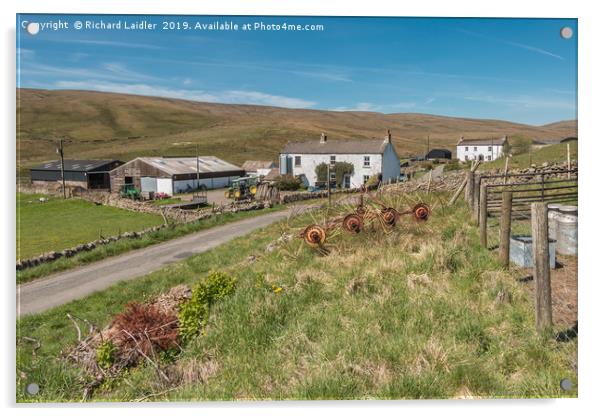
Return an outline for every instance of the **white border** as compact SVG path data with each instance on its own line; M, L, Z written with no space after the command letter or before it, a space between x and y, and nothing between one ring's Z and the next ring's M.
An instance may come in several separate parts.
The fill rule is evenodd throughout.
M180 0L159 1L145 0L63 0L45 1L22 0L14 3L3 2L1 16L3 33L2 56L5 63L2 67L3 102L2 123L4 127L2 177L2 227L5 231L0 252L5 272L3 277L5 302L3 318L4 340L2 344L2 381L3 402L10 412L52 415L89 414L105 414L111 404L96 408L70 406L66 408L55 406L39 408L19 406L15 409L14 301L15 193L15 98L15 13L101 13L279 15L385 16L540 17L562 17L579 18L579 95L580 177L580 216L579 313L580 317L579 352L579 399L552 400L452 401L324 402L218 403L141 405L127 410L136 414L163 415L175 406L178 412L189 411L195 413L213 411L232 413L239 411L248 414L326 414L338 410L352 414L364 414L368 411L390 414L405 412L460 414L504 414L517 411L544 412L549 415L587 412L600 395L597 390L600 385L600 310L601 276L599 262L600 216L599 189L596 185L602 142L600 134L600 53L599 41L602 37L602 23L593 2L506 0L502 2L472 1L468 0L392 2L373 0L366 2L310 0L265 0L261 1L241 0L204 1Z

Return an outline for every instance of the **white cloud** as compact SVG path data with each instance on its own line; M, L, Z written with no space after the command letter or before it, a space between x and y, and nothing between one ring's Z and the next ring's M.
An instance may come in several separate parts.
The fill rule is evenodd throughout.
M158 87L140 83L134 84L128 84L100 81L59 81L54 83L55 88L90 90L131 94L140 95L182 99L194 101L236 104L251 104L264 105L293 108L307 108L317 104L314 102L297 98L275 95L254 91L235 90L213 91L174 89L166 87Z
M416 102L401 102L390 104L376 104L368 102L358 102L356 105L349 107L342 106L331 109L333 111L355 111L378 112L385 112L393 110L407 110L412 109L416 107Z
M156 80L157 78L138 72L127 69L125 66L118 63L106 63L97 68L87 69L89 68L61 67L38 63L29 65L28 68L21 68L21 73L28 75L35 75L78 78L91 79L101 79L117 81L129 81Z
M531 51L540 54L552 57L557 59L564 60L564 57L553 53L542 48L526 44L488 36L475 32L468 30L462 29L458 29L459 32L475 37L477 37L491 41L508 45Z
M327 81L344 82L351 82L352 80L346 75L342 73L335 72L317 71L290 71L292 74L300 76L319 79Z
M534 108L544 108L567 109L574 110L576 104L574 100L567 99L567 100L550 99L525 95L511 96L476 95L468 95L468 96L461 97L466 100L481 102L489 104L502 105L513 107L519 107L527 109Z
M345 107L345 106L333 108L332 111L368 111L375 112L380 111L380 106L372 103L366 102L360 102L355 105L356 106L349 107Z

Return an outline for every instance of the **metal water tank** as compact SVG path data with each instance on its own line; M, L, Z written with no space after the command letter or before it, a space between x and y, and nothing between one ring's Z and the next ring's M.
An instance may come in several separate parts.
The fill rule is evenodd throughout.
M557 240L557 253L565 255L577 255L578 239L578 206L561 206L559 209L559 213L556 220L557 226L556 230Z
M556 239L557 219L559 214L559 210L562 205L555 203L549 203L548 206L548 228L549 238Z

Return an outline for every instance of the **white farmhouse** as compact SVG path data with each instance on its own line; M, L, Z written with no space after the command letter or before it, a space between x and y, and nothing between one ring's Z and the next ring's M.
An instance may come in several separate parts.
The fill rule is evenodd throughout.
M397 181L400 175L400 160L391 142L391 135L389 131L383 140L372 139L368 140L338 140L328 141L326 135L322 134L320 140L299 142L288 142L280 154L280 174L290 174L300 177L307 186L316 186L317 177L315 168L322 163L333 165L338 162L344 162L351 163L354 168L353 173L343 178L343 188L357 188L366 183L371 176L379 175L384 183Z
M507 142L507 137L505 136L501 138L475 139L464 139L463 136L457 144L457 158L461 161L470 161L474 160L491 161L500 158L504 153L504 147Z

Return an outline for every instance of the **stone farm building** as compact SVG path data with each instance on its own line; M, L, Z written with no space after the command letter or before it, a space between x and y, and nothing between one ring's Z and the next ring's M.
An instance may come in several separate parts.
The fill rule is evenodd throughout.
M470 161L474 160L491 161L500 158L504 153L504 146L507 142L507 137L505 136L501 138L471 139L464 139L463 136L457 144L457 158L461 161Z
M276 163L272 161L260 161L248 160L243 163L242 167L245 171L247 175L254 175L264 177L269 174L272 169L276 167Z
M113 192L119 192L124 185L133 185L143 193L150 192L161 192L170 195L196 190L201 185L205 185L208 189L219 188L229 186L232 180L245 175L244 169L213 156L198 156L198 165L196 157L139 157L122 165L110 172L111 188ZM197 164L198 168L198 182L197 179Z
M383 140L372 139L336 140L329 141L324 133L319 140L287 143L280 154L280 174L290 174L300 177L307 186L316 186L317 177L316 167L322 163L333 165L338 162L347 162L352 164L354 168L353 173L343 178L343 186L347 188L357 188L363 185L371 176L380 175L383 182L397 181L400 176L400 160L391 142L391 135L389 131Z
M110 190L110 185L109 172L113 169L123 164L123 162L118 160L66 160L63 162L65 185L69 188L96 189L101 189ZM60 161L51 161L30 169L30 173L32 185L49 189L54 188L58 189L62 186L61 163Z

